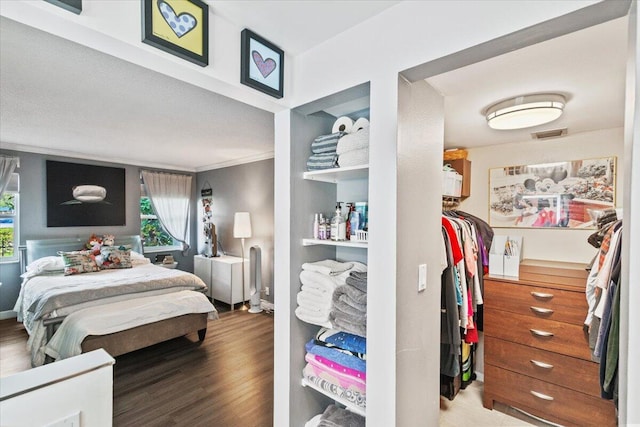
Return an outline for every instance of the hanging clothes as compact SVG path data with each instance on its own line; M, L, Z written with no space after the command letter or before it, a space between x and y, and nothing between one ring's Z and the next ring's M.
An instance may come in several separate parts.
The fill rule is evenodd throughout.
M493 240L493 231L485 222L468 214L455 211L445 211L441 217L443 250L441 284L441 357L440 361L441 377L441 395L453 399L460 389L463 389L472 382L475 377L474 367L476 345L479 339L478 313L482 311L484 282L482 277L488 270L488 252L485 242ZM446 254L446 266L444 261Z

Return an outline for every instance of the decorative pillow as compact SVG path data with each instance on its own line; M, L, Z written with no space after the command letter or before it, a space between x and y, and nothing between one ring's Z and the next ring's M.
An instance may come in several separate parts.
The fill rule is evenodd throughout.
M131 256L131 249L127 248L124 246L115 247L109 246L103 246L101 249L101 256L102 260L101 269L109 269L130 268L132 267Z
M68 275L99 271L100 269L90 251L73 251L69 252L59 252L64 262L64 274Z

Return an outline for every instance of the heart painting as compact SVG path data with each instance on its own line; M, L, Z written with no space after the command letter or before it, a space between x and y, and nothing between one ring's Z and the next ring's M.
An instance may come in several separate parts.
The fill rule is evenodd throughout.
M276 62L271 58L263 59L262 55L257 51L253 50L252 53L252 57L255 64L263 77L266 78L276 69Z
M180 38L195 28L197 24L195 17L189 13L185 12L178 14L176 14L173 8L169 4L162 0L157 0L158 7L164 19L179 39Z

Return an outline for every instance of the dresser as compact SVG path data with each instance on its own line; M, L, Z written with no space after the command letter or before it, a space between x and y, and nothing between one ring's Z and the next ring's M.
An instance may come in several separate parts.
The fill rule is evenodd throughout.
M613 402L600 398L599 364L592 362L583 323L587 312L585 289L587 273L583 264L526 260L521 263L519 279L487 277L484 283L485 378L483 404L487 409L493 409L494 402L501 402L547 420L564 425L584 426L588 425L609 426L617 425Z
M239 303L243 301L242 287L242 258L238 257L224 255L217 257L207 257L197 254L194 258L194 274L203 280L208 287L207 295L213 300L217 300L231 305ZM244 295L245 301L249 300L249 270L250 260L245 258L245 288Z

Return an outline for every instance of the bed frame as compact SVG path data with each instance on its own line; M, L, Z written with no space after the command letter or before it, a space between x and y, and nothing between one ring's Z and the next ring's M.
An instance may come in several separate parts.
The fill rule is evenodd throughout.
M117 356L191 333L197 331L200 343L204 340L206 336L208 313L197 313L184 315L147 324L106 335L91 335L86 337L81 345L83 353L103 347L112 356ZM23 272L29 263L41 257L56 255L58 251L68 251L79 250L86 243L86 239L76 238L57 238L59 239L26 240L26 259L21 264ZM143 248L139 235L117 237L113 246L130 245L133 250L139 253L143 253ZM49 340L64 317L56 317L43 321L47 328L47 340ZM45 364L54 361L50 357L46 356Z

